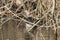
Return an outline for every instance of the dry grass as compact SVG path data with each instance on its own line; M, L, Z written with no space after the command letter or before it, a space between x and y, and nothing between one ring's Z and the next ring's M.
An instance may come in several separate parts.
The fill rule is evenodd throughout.
M21 23L22 20L26 25L24 26L26 26L26 30L24 31L28 32L31 36L34 36L34 34L30 32L33 31L38 30L36 31L40 30L41 27L46 27L46 29L47 31L49 27L53 28L55 34L56 32L57 34L57 28L60 28L60 1L58 0L7 0L9 1L5 0L1 0L0 3L0 30L2 28L2 24L3 25L10 20L21 21L17 23L19 24L16 25L16 27L20 27L19 26ZM43 34L41 33L43 40L47 40L43 37ZM40 40L37 38L36 36L36 40ZM37 27L37 28L34 27L38 26ZM39 34L38 31L37 33ZM7 40L9 40L8 38ZM23 23L23 25L24 25L24 24ZM35 28L35 29L34 30L34 28ZM37 34L37 36L38 36L38 35ZM3 39L2 38L2 40L3 40Z

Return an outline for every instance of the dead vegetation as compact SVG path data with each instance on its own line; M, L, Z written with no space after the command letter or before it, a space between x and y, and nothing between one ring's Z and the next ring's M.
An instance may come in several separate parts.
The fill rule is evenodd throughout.
M57 38L57 35L59 35L59 31L58 33L59 30L57 29L60 29L60 0L0 0L0 36L1 34L0 39L1 40L60 40L59 37L60 39L60 36L58 36L59 38Z

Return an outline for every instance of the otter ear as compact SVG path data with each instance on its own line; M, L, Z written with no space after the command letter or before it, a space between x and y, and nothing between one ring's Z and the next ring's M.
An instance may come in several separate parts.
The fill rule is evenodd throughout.
M21 2L20 0L16 0L16 3L17 5L22 3Z

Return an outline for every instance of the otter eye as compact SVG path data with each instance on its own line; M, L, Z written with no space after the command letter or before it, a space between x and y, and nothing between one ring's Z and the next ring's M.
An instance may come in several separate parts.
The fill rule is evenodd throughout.
M14 3L11 8L12 11L17 11L15 10L19 7L15 4L17 3Z

